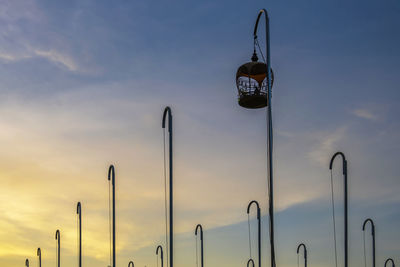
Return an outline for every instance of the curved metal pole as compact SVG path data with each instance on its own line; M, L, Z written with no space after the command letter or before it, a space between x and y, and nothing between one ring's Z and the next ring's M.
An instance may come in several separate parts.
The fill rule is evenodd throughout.
M133 261L131 261L128 263L128 267L130 267L130 266L134 267L134 265Z
M112 250L113 254L112 267L116 267L116 257L115 238L116 240L115 233L115 169L113 165L110 165L108 172L108 180L111 180L112 184L112 202L113 200L112 207L113 210L112 215L113 224L112 231L112 238L113 246Z
M305 267L307 267L307 250L305 244L302 243L298 245L297 250L297 254L299 254L299 251L302 246L304 249L304 253Z
M344 181L344 247L345 245L344 254L344 267L348 267L348 188L347 167L347 162L345 156L342 152L336 152L332 157L330 162L329 169L332 170L333 164L334 161L336 157L340 155L342 158L343 169Z
M41 267L41 250L39 247L37 250L37 255L39 258L39 267Z
M392 263L392 267L395 267L395 264L393 259L392 258L388 258L385 262L384 267L386 267L387 263L390 261Z
M365 220L362 227L362 230L365 231L366 224L369 222L370 222L371 226L372 241L373 263L373 267L377 266L376 265L376 255L375 250L376 252L375 243L375 227L374 223L372 219L369 218Z
M30 260L26 259L25 264L26 267L29 267L29 261Z
M269 22L269 18L268 13L266 9L261 9L259 12L254 29L254 38L257 39L257 31L260 18L263 13L265 17L266 29L266 61L267 71L266 75L267 81L267 95L268 99L267 108L267 114L268 134L267 138L268 144L268 170L269 192L269 223L271 258L271 267L275 267L276 263L275 263L274 228L274 206L273 183L273 134L272 119L271 86L271 75L270 52L270 43Z
M82 267L82 233L81 216L81 202L78 202L77 205L77 211L79 223L79 254L78 259L79 267Z
M250 262L252 265L252 267L256 266L255 265L253 259L249 259L247 263L247 267L249 267Z
M171 108L167 106L164 110L162 121L162 128L165 128L167 114L168 116L168 121L169 143L169 235L170 233L169 240L170 245L169 256L170 263L169 267L173 267L173 212L173 149L172 138L173 134L172 129L172 115Z
M204 255L203 250L204 252L203 247L203 229L201 224L198 224L195 229L195 235L197 236L198 229L200 229L200 233L201 249L201 267L204 267Z
M161 245L159 245L156 250L156 255L158 255L158 251L160 250L160 255L161 263L161 267L163 267L163 249Z
M259 267L261 267L261 219L259 203L255 200L252 200L248 205L247 210L247 214L249 214L250 210L251 207L253 203L256 205L257 212L258 230L258 261Z
M56 230L55 238L58 242L56 243L58 244L57 249L57 266L60 267L60 231L58 230Z

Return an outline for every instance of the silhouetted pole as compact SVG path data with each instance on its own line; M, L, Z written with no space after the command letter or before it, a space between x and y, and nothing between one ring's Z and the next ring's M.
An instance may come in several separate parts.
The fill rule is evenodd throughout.
M385 261L385 263L384 267L386 267L387 263L390 261L392 263L392 267L395 267L395 264L393 259L389 258Z
M37 255L39 258L39 267L41 267L41 250L39 247L37 250Z
M255 266L253 259L249 259L247 263L247 267L250 267L250 262L252 265L252 267L256 267Z
M134 267L134 265L133 261L131 261L128 263L128 267L132 267L130 266Z
M168 115L168 121L169 143L169 235L170 233L169 238L170 248L169 253L170 253L169 257L170 263L169 267L173 267L173 151L172 138L173 134L172 129L172 113L170 107L167 106L164 110L162 122L162 128L165 128L166 119L167 113Z
M26 259L25 264L26 267L29 267L29 261L30 260Z
M112 263L113 261L113 266L111 267L116 267L116 257L115 238L116 240L115 233L115 170L113 165L110 165L108 172L108 180L111 180L112 184L112 210L113 208L112 217L113 224L112 229L112 240L113 246L112 250L113 254L113 258Z
M268 132L267 136L268 150L268 162L269 196L269 225L270 243L271 267L276 267L275 258L275 253L274 230L274 202L273 179L273 138L272 115L272 104L271 100L272 88L272 79L270 59L270 41L269 18L268 13L266 9L261 9L259 12L254 29L254 39L258 38L257 37L257 31L260 18L263 13L265 17L266 29L266 71L267 87L268 91L267 95L268 99L267 108L267 116Z
M299 251L302 246L304 249L304 257L305 267L307 267L307 250L305 244L302 243L298 245L297 250L297 254L299 254Z
M347 162L345 156L342 152L336 152L331 159L329 167L330 170L332 170L332 166L336 156L340 155L342 158L343 169L344 181L344 247L345 245L344 254L344 267L348 267L348 188L347 167Z
M371 226L372 242L373 258L373 267L377 266L376 265L376 257L375 250L376 252L375 243L375 226L373 221L371 221L373 220L369 218L365 220L363 224L362 230L365 231L365 227L368 222L370 222Z
M196 226L195 233L196 237L197 235L198 229L200 229L200 234L201 250L201 267L204 267L204 255L203 250L204 252L203 247L203 229L201 224L199 224ZM197 243L197 240L196 241Z
M57 244L57 266L60 267L60 232L61 231L57 230L55 235L55 239L58 241Z
M247 214L249 214L250 210L251 207L253 203L256 205L257 211L258 230L258 259L259 267L261 267L261 219L259 203L257 201L253 200L248 205L247 210Z
M163 249L161 245L159 245L156 250L156 254L157 256L160 249L160 255L161 263L161 267L163 267Z
M77 205L77 209L79 228L79 255L78 257L79 267L82 267L82 233L81 216L81 202L78 202Z

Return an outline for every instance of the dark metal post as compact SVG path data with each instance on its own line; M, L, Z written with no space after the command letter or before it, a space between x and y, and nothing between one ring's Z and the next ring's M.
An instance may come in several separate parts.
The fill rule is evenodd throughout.
M395 264L393 259L389 258L385 261L384 267L386 267L387 263L390 262L392 263L392 267L395 267Z
M55 238L58 242L56 243L58 244L57 249L57 266L60 267L60 231L58 230L56 230Z
M201 267L204 267L204 255L203 250L204 252L203 247L203 229L201 224L199 224L196 226L195 233L196 237L197 235L198 229L200 229L200 234L201 250ZM197 243L197 240L196 241Z
M305 244L302 243L298 245L297 250L297 254L299 254L299 251L302 246L304 249L304 253L305 267L307 267L307 250Z
M331 159L329 167L330 170L332 170L333 163L335 158L339 155L342 156L343 171L344 179L344 244L345 248L344 255L344 267L348 267L348 187L347 166L347 161L344 154L341 152L336 152Z
M163 249L161 245L159 245L156 250L156 255L158 255L158 251L160 250L160 255L161 263L161 267L163 267Z
M376 265L376 255L375 250L376 252L375 243L375 227L374 223L372 219L369 218L365 220L363 224L362 230L365 231L365 227L368 222L372 223L371 224L372 243L373 257L373 267L377 266Z
M128 267L130 267L130 266L134 267L134 265L133 261L131 261L128 263Z
M37 255L39 258L39 267L41 267L41 250L39 247L37 250Z
M268 133L267 137L268 147L268 167L269 189L269 218L271 258L271 267L275 267L276 263L275 263L274 228L274 206L273 183L273 139L272 116L272 110L271 95L272 91L271 76L270 51L270 41L269 20L268 13L266 9L260 9L256 22L254 30L254 38L257 39L257 32L258 24L262 14L266 15L265 16L266 30L266 48L267 84L267 95L268 99L267 108L267 115Z
M162 122L162 128L165 128L166 118L167 113L168 115L168 121L169 143L169 231L170 237L169 235L170 248L169 252L170 266L168 267L173 267L173 149L172 138L173 134L172 129L172 113L170 107L166 107L164 110Z
M82 267L82 232L81 215L81 202L78 202L77 205L77 210L79 225L79 254L78 259L79 267Z
M261 217L259 204L257 201L253 200L248 205L247 210L247 214L249 214L250 210L251 207L253 203L256 205L257 211L258 230L258 259L259 267L261 267Z
M26 267L29 267L29 261L30 260L26 259L25 264Z
M112 217L113 223L113 228L112 226L113 235L112 239L113 245L112 252L113 250L113 261L112 259L113 266L111 267L116 267L116 257L115 238L116 240L115 233L115 169L113 165L110 165L108 172L108 180L111 180L112 184L112 202L113 200L112 207L113 211L112 213L113 219Z

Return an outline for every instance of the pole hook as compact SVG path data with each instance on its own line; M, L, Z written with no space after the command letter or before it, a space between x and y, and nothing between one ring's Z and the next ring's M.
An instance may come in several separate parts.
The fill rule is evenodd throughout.
M257 233L258 239L258 261L259 267L261 267L261 213L259 203L255 200L253 200L248 204L247 209L247 215L248 213L249 215L251 206L254 204L256 205L257 218L258 224L258 235Z
M385 262L384 267L386 267L387 263L390 262L392 263L392 267L395 267L395 264L393 259L392 258L388 258Z
M297 254L299 254L300 248L303 247L304 251L304 257L305 263L305 267L307 267L307 251L306 247L304 243L302 243L298 245L297 250Z
M341 156L342 158L342 170L344 177L344 248L345 246L344 253L344 267L348 267L348 181L347 174L348 176L347 167L347 161L345 156L344 153L340 152L336 152L332 157L330 161L329 168L332 171L334 161L337 156Z
M157 256L160 249L160 251L161 266L162 267L163 267L163 249L161 245L159 245L160 246L157 246L156 250L156 254Z
M60 230L57 229L55 234L55 238L58 242L57 243L57 266L60 267L60 237L61 239L60 234Z

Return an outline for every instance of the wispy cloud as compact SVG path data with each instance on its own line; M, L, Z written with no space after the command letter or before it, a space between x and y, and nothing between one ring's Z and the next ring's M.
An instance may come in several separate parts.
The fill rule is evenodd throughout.
M356 109L352 111L352 114L360 118L366 119L369 120L376 121L378 118L378 116L370 111L371 110L363 109Z
M5 63L14 63L22 60L40 58L44 58L49 62L65 70L73 72L87 72L78 63L77 56L73 57L73 52L69 49L60 45L59 39L63 40L63 44L68 43L59 32L54 32L51 39L46 40L39 37L40 33L48 31L48 21L46 15L34 1L7 1L1 4L3 8L0 12L0 21L3 26L0 32L0 62Z
M7 62L14 61L18 60L17 59L17 57L11 54L4 53L0 53L0 60Z
M68 70L73 71L78 71L79 69L78 65L72 57L54 50L42 51L44 50L35 50L34 53L38 56L48 59L48 60L57 64L60 64L68 69Z
M329 159L330 154L334 151L336 146L338 142L342 140L345 135L346 131L346 127L340 127L332 133L318 133L316 137L317 144L314 146L308 154L311 159L323 165L326 165Z
M79 65L75 59L66 53L60 52L54 49L45 50L32 48L32 50L28 50L18 54L12 53L11 51L0 53L0 60L4 63L10 63L17 62L21 60L36 58L43 58L56 65L62 67L62 68L72 72L86 72Z
M18 1L8 0L1 1L2 7L0 10L0 20L11 22L15 22L26 19L30 20L34 20L36 21L41 19L40 13L41 13L36 4L35 1L25 0Z

